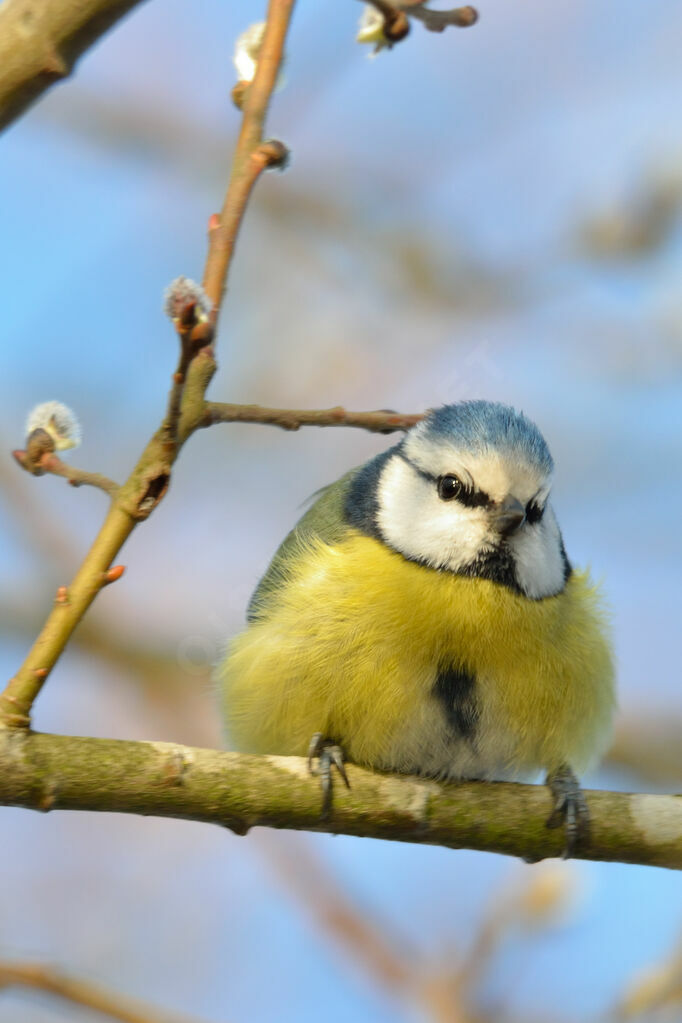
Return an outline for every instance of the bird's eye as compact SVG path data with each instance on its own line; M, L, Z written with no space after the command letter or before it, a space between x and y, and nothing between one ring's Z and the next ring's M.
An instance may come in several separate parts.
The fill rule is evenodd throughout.
M450 474L438 478L438 491L439 497L443 500L451 500L458 497L461 493L463 489L463 485L457 476Z
M531 502L529 502L526 508L526 520L530 525L537 523L542 519L544 512L544 507Z

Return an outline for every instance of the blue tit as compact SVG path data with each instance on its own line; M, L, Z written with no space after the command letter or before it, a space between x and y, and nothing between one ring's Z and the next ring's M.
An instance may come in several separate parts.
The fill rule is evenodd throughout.
M507 405L482 401L467 401L432 410L395 445L324 489L280 546L250 601L247 628L231 643L218 673L228 732L239 750L266 754L307 755L312 738L325 776L334 761L342 770L342 757L366 767L445 779L507 779L544 771L554 798L553 824L565 823L569 849L586 825L586 809L576 777L598 758L608 742L615 703L613 663L604 611L588 574L571 567L550 501L553 461L542 434L530 420Z

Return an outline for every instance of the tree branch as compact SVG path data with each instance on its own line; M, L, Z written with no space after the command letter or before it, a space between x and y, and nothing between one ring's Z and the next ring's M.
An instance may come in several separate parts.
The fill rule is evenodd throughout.
M305 759L295 757L259 756L185 747L168 743L123 741L62 736L7 729L0 732L0 803L46 811L54 809L134 813L215 823L244 835L253 826L315 831L495 852L534 860L562 855L563 834L545 827L553 805L545 786L484 782L438 783L428 780L376 773L348 764L351 790L336 786L331 819L320 821L321 799L318 780L309 776ZM682 869L682 796L615 793L589 790L585 792L591 815L591 834L576 854L581 859L634 863Z
M40 3L28 3L24 0L6 0L0 6L0 130L6 127L53 84L70 75L79 56L141 0L52 0Z
M124 1023L194 1023L189 1017L161 1013L142 1002L134 1000L86 981L67 976L53 968L33 963L0 963L0 990L7 987L27 987L50 993L72 1004L76 1004Z
M113 497L119 489L118 484L104 475L79 469L64 462L54 452L48 452L41 456L37 462L33 462L25 450L14 450L12 454L16 462L28 472L35 476L40 476L46 474L56 475L66 479L73 486L89 485L101 490Z
M204 410L204 395L216 368L211 342L236 238L253 184L261 171L281 157L282 145L263 142L261 135L267 110L282 59L284 43L295 0L270 0L264 42L254 79L247 91L241 128L220 221L210 232L205 274L206 290L214 306L211 324L200 323L195 329L203 335L187 370L181 394L177 393L178 383L174 376L167 415L145 448L127 482L118 489L102 527L71 584L59 590L55 606L21 668L0 695L0 728L28 728L32 704L79 622L109 577L108 572L113 560L137 524L147 518L165 496L170 482L171 470L185 439L196 429Z
M462 27L466 28L475 24L478 19L478 12L471 6L466 6L445 10L432 10L424 6L425 0L398 0L397 6L410 16L420 20L429 31L442 32L448 26Z
M423 414L402 414L387 410L363 412L348 412L342 406L323 410L301 410L270 408L257 405L247 405L211 402L206 402L204 416L199 426L206 427L220 423L240 422L273 425L292 432L303 426L331 427L335 426L354 427L386 434L402 430L408 430L423 418Z
M212 224L209 233L209 253L203 280L203 288L215 307L216 320L225 292L227 275L245 208L254 185L263 171L269 167L283 165L287 157L287 150L279 141L263 141L265 119L281 65L286 35L295 0L270 0L264 36L258 58L255 77L244 93L242 104L244 115L234 160L230 185L219 217Z
M447 10L432 10L426 6L426 0L368 0L369 4L380 14L383 20L383 33L389 45L404 39L409 31L409 18L413 17L421 21L427 30L441 33L447 26L470 27L478 21L478 11L473 7L468 5Z

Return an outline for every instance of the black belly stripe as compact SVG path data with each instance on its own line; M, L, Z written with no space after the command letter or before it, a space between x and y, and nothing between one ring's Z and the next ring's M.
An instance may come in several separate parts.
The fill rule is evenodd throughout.
M451 666L439 670L433 691L443 708L449 727L457 738L472 739L475 734L480 714L475 688L475 678L463 669Z

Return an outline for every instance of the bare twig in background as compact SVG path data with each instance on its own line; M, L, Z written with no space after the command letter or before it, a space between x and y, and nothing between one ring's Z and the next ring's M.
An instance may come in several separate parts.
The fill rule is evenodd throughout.
M35 487L22 475L18 473L11 460L6 457L0 457L0 492L4 503L8 505L14 523L25 540L30 549L37 552L38 556L48 564L56 564L62 569L73 563L77 556L77 549L63 528L58 525L53 516L45 515L44 503ZM4 453L9 448L0 437L0 451Z
M41 964L0 962L0 990L12 987L30 988L50 994L71 1004L80 1006L124 1023L199 1023L196 1019L174 1013L161 1012L140 1001L123 996L118 993L87 981L68 976L50 967Z
M414 948L407 948L395 938L386 924L380 925L371 919L367 907L358 905L334 878L327 864L316 856L310 844L297 836L288 835L279 837L275 845L270 836L264 836L256 845L267 860L275 874L302 905L327 939L331 938L392 998L402 1002L408 1000L417 1006L424 1017L439 1023L473 1023L473 1017L466 1011L462 1000L450 977L442 973L434 974L420 960Z
M305 907L324 931L332 934L347 950L389 993L396 994L397 986L403 995L411 973L410 961L414 958L412 951L399 949L396 942L389 939L386 927L375 926L369 918L366 906L360 912L333 878L326 863L320 861L309 844L294 835L284 835L274 844L270 835L258 836L257 847L275 874Z
M336 788L332 817L322 822L318 779L310 776L305 758L238 754L163 743L124 741L52 735L7 728L0 731L0 804L44 810L67 809L136 813L196 820L224 825L241 834L256 826L318 831L489 851L536 860L563 854L564 834L546 827L553 803L547 787L497 782L471 782L451 784L376 773L348 764L352 789ZM591 833L576 851L576 858L642 864L682 869L682 796L645 795L585 790L591 821Z
M682 719L679 714L666 715L662 713L657 716L650 712L635 713L634 708L620 718L617 724L614 739L607 754L606 763L633 773L650 784L680 787L682 783L682 746L680 739L682 732Z
M682 173L678 166L664 171L651 171L631 188L629 194L623 196L605 209L591 214L580 227L578 241L580 247L589 258L604 260L636 260L651 257L659 252L670 240L676 228L682 203Z
M39 96L53 84L71 74L77 58L141 0L61 0L54 2L28 4L22 0L6 0L0 6L0 130L9 125Z
M616 1022L641 1018L648 1020L655 1018L662 1020L678 1020L682 1006L682 940L678 938L666 958L637 971L613 1010L612 1017Z
M503 942L513 932L542 930L555 921L570 904L574 891L573 875L568 864L551 861L540 865L523 878L520 869L513 878L490 898L483 917L466 952L459 960L452 971L451 983L466 1004L475 1005L477 987L492 971L495 956ZM493 1012L492 1018L498 1018Z

